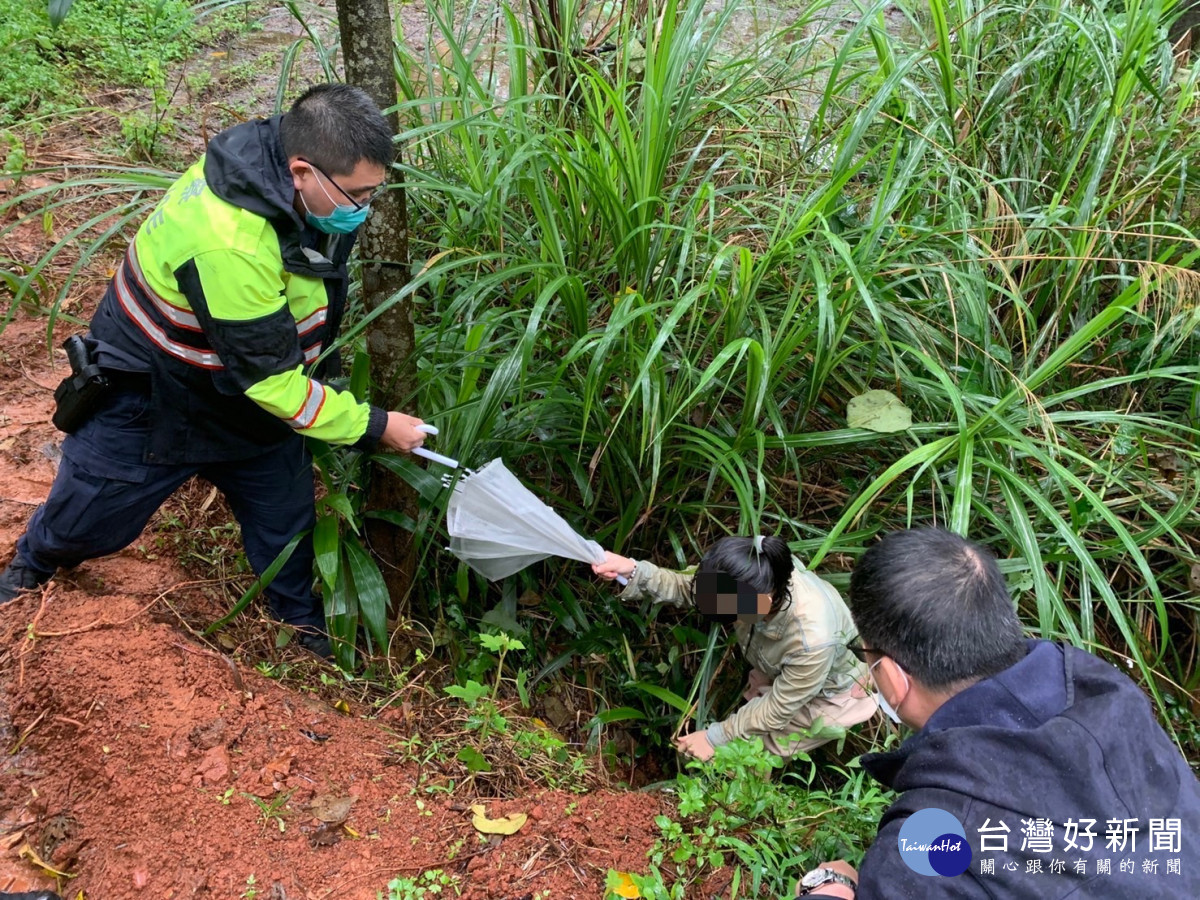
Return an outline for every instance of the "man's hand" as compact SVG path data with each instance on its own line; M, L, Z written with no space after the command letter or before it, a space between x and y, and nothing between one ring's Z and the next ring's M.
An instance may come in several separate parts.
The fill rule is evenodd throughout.
M812 896L824 898L842 898L842 900L856 900L856 891L845 885L833 883L824 885L820 886ZM823 868L832 870L853 880L857 886L858 880L858 874L855 869L843 860L834 861L821 863L817 868ZM795 895L800 896L801 886L798 882Z
M676 749L686 755L702 761L708 761L713 758L715 751L704 730L680 736L676 741Z
M595 574L607 580L612 580L619 576L628 577L633 573L636 561L605 550L605 559L602 563L593 564L592 568Z
M408 452L422 445L426 436L423 432L416 430L416 426L424 424L421 419L398 412L389 411L387 425L379 443L388 449Z

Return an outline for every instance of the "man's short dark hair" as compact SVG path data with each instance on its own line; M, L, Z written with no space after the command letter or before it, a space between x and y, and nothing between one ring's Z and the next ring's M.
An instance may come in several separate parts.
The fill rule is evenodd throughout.
M280 134L286 158L302 157L332 175L349 175L362 160L387 168L391 164L394 154L392 129L371 97L362 89L348 85L335 83L314 85L303 94L281 120Z
M848 603L863 645L889 657L926 687L940 689L952 688L997 674L1020 660L1026 654L1022 630L1003 577L994 557L985 548L940 528L929 527L889 534L865 553L851 575Z

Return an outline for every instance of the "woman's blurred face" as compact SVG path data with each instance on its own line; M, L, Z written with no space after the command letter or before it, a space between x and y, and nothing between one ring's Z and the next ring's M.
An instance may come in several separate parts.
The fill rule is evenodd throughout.
M704 572L696 575L696 605L702 615L724 621L728 621L734 618L745 623L754 623L770 613L772 601L771 595L758 593L753 587L725 573Z

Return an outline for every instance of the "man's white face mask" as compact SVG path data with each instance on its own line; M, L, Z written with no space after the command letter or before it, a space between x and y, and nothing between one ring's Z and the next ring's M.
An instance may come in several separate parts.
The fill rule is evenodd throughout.
M877 691L872 695L882 711L896 724L901 724L901 720L897 712L878 689L878 681L875 682ZM883 658L882 657L870 665L869 671L874 681L874 668L879 665ZM907 675L897 665L897 670L903 675L907 682Z

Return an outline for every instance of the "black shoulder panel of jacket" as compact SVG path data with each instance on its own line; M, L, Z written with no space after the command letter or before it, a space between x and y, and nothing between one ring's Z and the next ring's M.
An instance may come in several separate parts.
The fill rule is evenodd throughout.
M292 370L304 362L293 317L286 304L271 314L255 319L242 321L218 320L210 314L203 288L194 260L188 260L174 272L180 290L187 299L206 337L224 365L228 374L242 391L268 377Z

